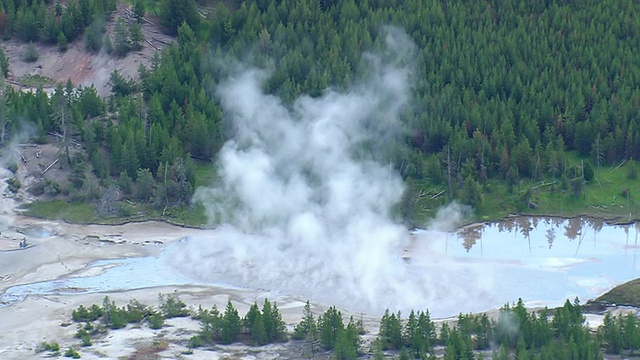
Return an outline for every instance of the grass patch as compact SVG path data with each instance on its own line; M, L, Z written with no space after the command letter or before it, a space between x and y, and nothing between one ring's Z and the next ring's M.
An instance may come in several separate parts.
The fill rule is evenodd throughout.
M614 303L618 305L622 305L638 307L640 306L640 279L635 279L621 285L617 286L603 295L597 298L595 302L610 304Z
M100 215L94 205L85 203L75 202L66 202L60 199L49 201L39 201L24 205L25 214L31 216L39 218L50 219L63 220L70 223L88 223L113 225L134 222L153 220L159 220L180 225L195 227L201 227L207 224L208 220L205 214L205 207L200 203L191 206L175 207L170 207L164 210L152 208L148 204L123 202L121 203L122 213L120 216L108 216Z
M472 221L490 221L500 219L510 214L571 217L582 215L606 219L610 221L627 222L640 218L640 182L635 177L640 164L632 160L625 163L601 168L599 173L594 168L594 178L585 183L584 191L580 190L578 196L571 185L571 179L523 179L510 187L506 180L493 179L482 185L482 201L467 220ZM123 215L110 217L100 216L93 205L76 202L67 203L61 200L34 203L27 205L27 214L36 217L52 219L61 219L69 222L82 223L120 224L131 221L160 220L182 225L199 227L208 223L203 204L158 209L144 203L122 202ZM452 200L446 193L446 185L430 183L428 179L406 181L411 194L399 204L394 212L398 220L408 217L407 226L426 226L428 220L434 218L440 208L449 204ZM212 164L208 162L195 162L196 188L203 186L211 186L220 181ZM569 166L578 166L582 160L586 165L593 167L588 161L573 154L568 154ZM536 206L529 206L530 202Z
M205 209L203 203L198 203L187 207L171 207L166 209L164 215L160 218L169 222L192 227L202 227L209 222L205 213Z
M30 75L25 75L20 78L19 81L23 86L37 88L41 86L52 86L56 83L51 79L41 75L35 74L28 74Z
M593 179L585 183L584 191L580 190L577 197L571 185L571 179L564 180L560 177L531 180L523 179L510 187L506 180L492 179L482 185L482 204L474 210L472 220L481 221L488 221L500 219L510 214L571 217L582 215L597 217L620 222L626 222L640 218L640 182L634 176L640 166L639 162L633 161L602 167L598 173L595 165L590 163L589 159L580 157L573 153L567 153L569 166L579 167L582 162L593 169L594 174ZM446 184L434 185L425 180L409 182L413 196L423 195L414 200L411 219L414 226L424 226L429 219L436 216L438 209L452 201L446 192Z
M26 205L27 214L34 217L50 219L58 219L76 223L88 223L97 221L99 217L94 206L90 204L77 202L69 203L59 199L55 199L57 200L34 202Z
M214 182L220 180L216 173L215 168L212 162L199 161L195 161L195 188L203 186L211 186Z

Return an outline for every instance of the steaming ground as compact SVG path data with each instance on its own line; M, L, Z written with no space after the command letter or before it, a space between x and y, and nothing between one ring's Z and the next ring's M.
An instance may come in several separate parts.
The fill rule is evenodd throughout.
M328 91L318 99L302 95L290 108L275 96L264 94L260 87L267 75L260 70L250 69L234 76L218 87L217 93L226 113L233 121L235 136L222 147L218 161L222 185L197 191L196 198L204 202L212 219L225 223L210 237L191 238L170 250L172 263L183 271L203 279L230 282L241 286L274 289L361 311L380 312L387 308L399 309L432 307L435 302L450 301L452 296L468 293L465 289L437 286L449 277L465 276L475 285L486 283L464 267L451 269L442 275L437 267L416 267L402 259L403 252L410 244L409 230L390 219L390 208L399 201L403 191L402 179L388 165L376 162L374 149L379 149L402 128L397 116L410 99L410 67L402 62L414 49L404 35L390 31L387 40L387 53L377 56L368 55L372 71L371 78L347 92Z

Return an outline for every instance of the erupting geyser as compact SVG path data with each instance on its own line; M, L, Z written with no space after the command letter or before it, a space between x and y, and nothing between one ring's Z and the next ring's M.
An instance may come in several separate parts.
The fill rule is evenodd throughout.
M219 154L218 164L221 183L214 187L197 190L195 198L204 202L211 218L223 223L211 238L192 238L171 248L169 257L175 266L202 279L228 282L236 285L277 290L361 311L380 312L387 308L397 309L433 307L435 300L443 301L460 290L447 288L444 295L435 282L445 281L434 268L411 265L402 260L403 250L409 245L409 230L390 219L390 208L399 201L403 191L402 180L389 165L376 162L373 149L378 148L403 129L397 116L410 99L410 65L407 60L412 58L414 46L403 33L390 29L386 38L386 52L378 56L366 55L371 69L370 77L347 92L326 91L322 97L301 96L288 108L278 98L261 91L261 85L267 75L262 71L251 69L238 74L219 86L216 93L228 117L233 121L234 137L225 144ZM471 282L479 283L473 274L466 274ZM458 276L456 270L447 272L447 276Z

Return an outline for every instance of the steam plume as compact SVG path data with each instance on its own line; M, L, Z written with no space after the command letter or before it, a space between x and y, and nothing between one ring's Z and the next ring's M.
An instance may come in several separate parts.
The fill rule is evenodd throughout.
M376 162L367 147L389 138L402 127L397 115L410 99L410 66L405 66L413 51L413 45L398 31L390 31L386 39L387 52L379 56L367 55L372 73L371 79L345 93L329 91L319 98L301 96L288 108L276 97L264 94L260 86L268 74L260 70L250 69L235 76L219 86L216 93L227 115L233 118L235 137L223 146L218 159L221 186L197 189L196 199L203 201L211 218L226 224L219 227L211 239L193 238L173 249L172 262L184 270L206 279L224 281L237 285L278 290L361 311L381 312L386 308L426 308L431 298L441 295L431 289L435 277L410 266L402 259L403 251L409 244L410 238L406 228L390 220L390 210L399 200L403 191L402 179L389 167Z

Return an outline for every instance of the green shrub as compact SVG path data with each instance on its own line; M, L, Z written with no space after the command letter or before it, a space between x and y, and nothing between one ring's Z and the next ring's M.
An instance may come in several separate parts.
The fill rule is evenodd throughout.
M37 351L45 351L58 352L60 349L59 343L55 341L50 343L44 342L39 346Z
M9 191L10 191L13 193L17 193L21 187L21 182L17 179L14 177L7 179L8 187Z
M153 314L147 318L151 329L160 329L163 327L164 323L164 319L162 315L158 313Z
M128 321L127 322L126 310L118 308L113 308L109 313L109 323L107 324L110 329L118 329L123 328L127 325Z
M68 41L66 37L63 32L60 32L57 38L57 43L58 47L61 52L66 52L68 49Z
M75 335L76 338L81 338L88 335L88 331L83 327L79 327L79 328Z
M72 317L73 321L78 322L89 322L94 321L101 317L103 313L102 309L98 306L94 304L89 309L81 305L77 309L72 311Z
M69 357L72 358L77 359L81 358L80 354L74 349L71 347L70 346L64 354L65 357Z
M149 316L152 312L149 306L140 302L136 300L131 300L127 306L126 315L126 319L128 323L138 323L142 321L145 317Z
M33 43L34 42L30 42L25 52L24 57L24 61L29 62L34 62L38 60L39 58L39 54L36 47Z
M190 338L188 342L188 348L197 348L203 346L204 343L202 337L197 335L195 335Z
M78 331L76 332L75 337L80 339L81 341L81 346L86 347L86 346L90 346L92 345L92 341L91 340L90 335L86 327L80 327Z
M87 333L87 335L85 335L80 338L81 340L81 346L85 347L93 345L90 337Z
M164 296L163 294L159 294L159 307L163 314L165 318L182 317L189 316L190 312L187 308L186 304L180 300L177 294L171 294Z

